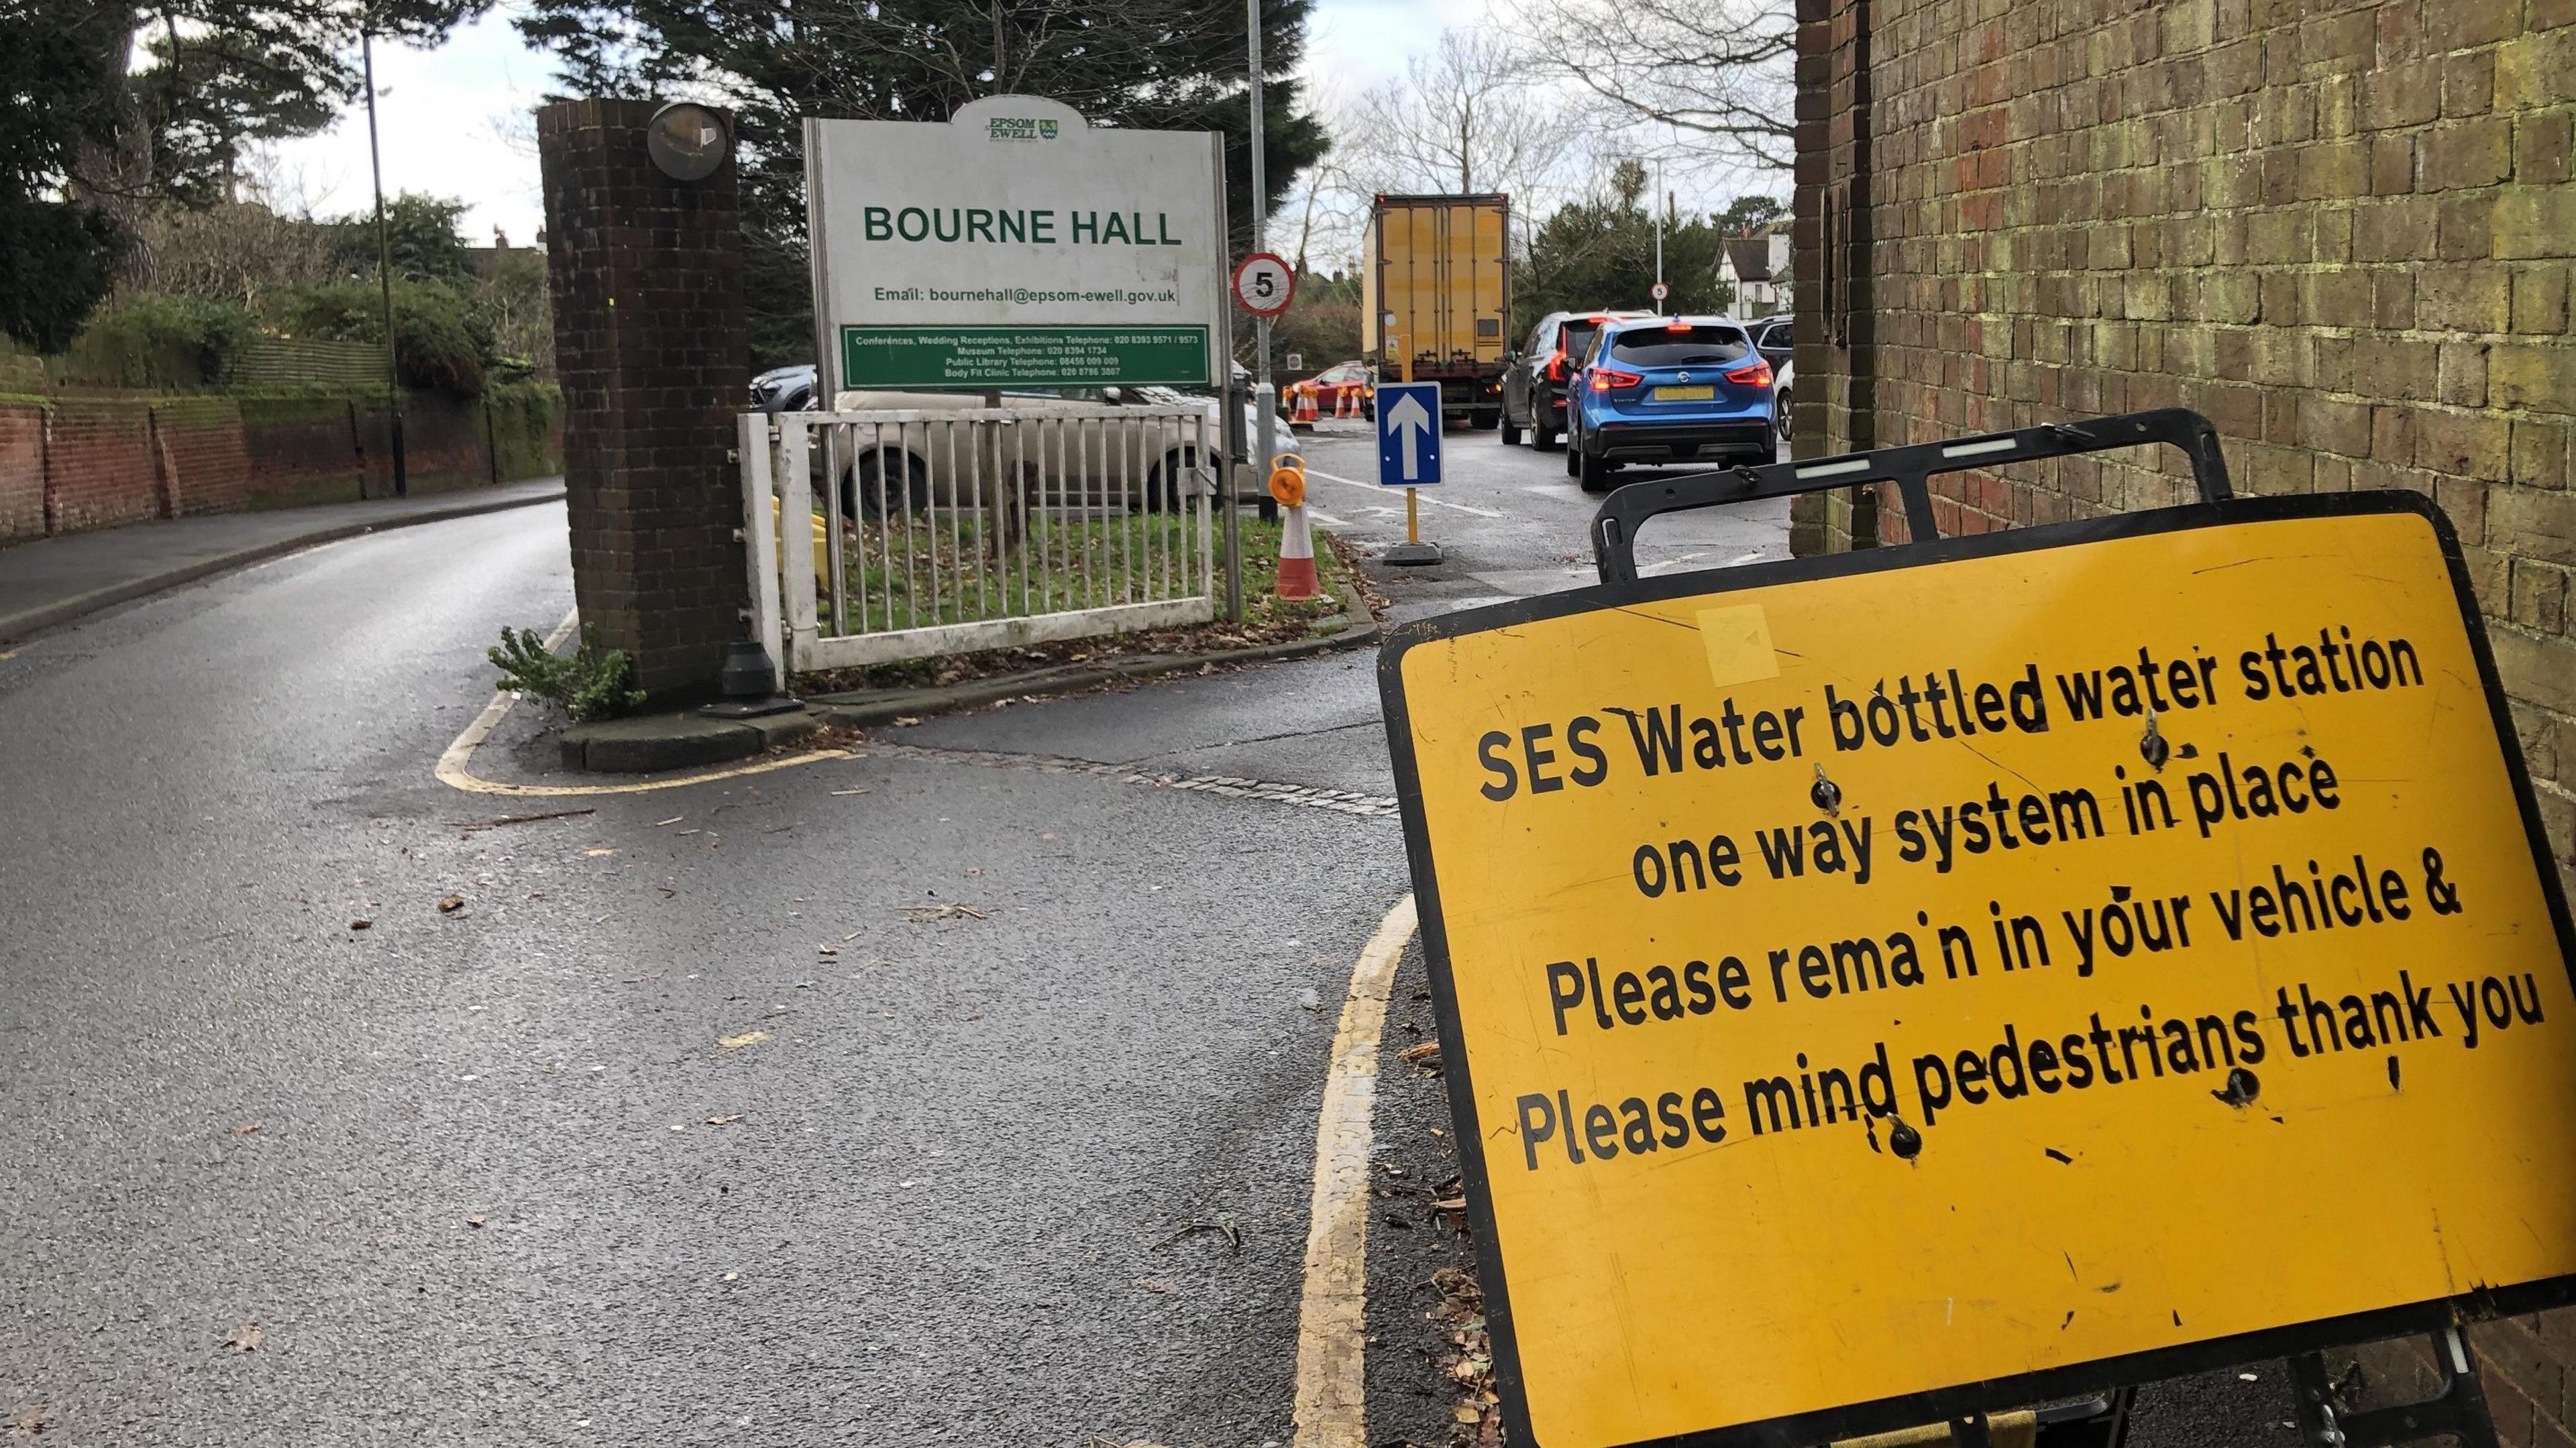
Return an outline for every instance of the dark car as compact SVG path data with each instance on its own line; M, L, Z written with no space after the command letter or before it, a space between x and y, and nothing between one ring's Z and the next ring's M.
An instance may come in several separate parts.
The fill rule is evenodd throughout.
M1603 321L1653 316L1650 312L1625 311L1559 312L1549 313L1537 323L1525 349L1514 356L1502 379L1501 438L1506 445L1515 444L1525 428L1534 448L1543 451L1552 448L1565 430L1565 396L1567 384L1594 332Z
M1587 493L1608 491L1611 473L1626 462L1665 463L1710 462L1720 466L1769 463L1775 456L1772 373L1740 323L1711 316L1604 323L1589 350L1571 397L1567 443L1569 468Z
M1746 324L1754 346L1775 372L1787 365L1793 354L1793 323L1791 318L1784 316L1757 320Z
M817 368L812 364L797 364L773 369L758 374L752 381L750 389L751 406L755 409L773 415L783 411L803 411L815 406L817 379Z

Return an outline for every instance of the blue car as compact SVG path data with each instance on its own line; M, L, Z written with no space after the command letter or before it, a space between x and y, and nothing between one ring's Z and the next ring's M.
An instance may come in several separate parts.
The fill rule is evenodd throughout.
M1595 336L1568 396L1567 468L1588 494L1609 491L1611 475L1625 463L1706 464L1719 467L1769 463L1775 459L1773 373L1740 324L1719 318L1673 317L1606 322Z

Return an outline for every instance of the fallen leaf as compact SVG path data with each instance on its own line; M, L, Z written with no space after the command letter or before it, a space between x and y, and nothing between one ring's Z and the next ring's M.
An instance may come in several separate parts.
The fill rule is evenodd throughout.
M737 1123L744 1119L743 1114L733 1114L721 1116L711 1116L705 1119L707 1124L713 1126L719 1126Z
M30 1438L44 1434L52 1411L44 1405L29 1405L14 1413L8 1421L7 1427Z
M350 922L349 929L353 931L362 931L370 929L373 923L371 919L363 918L357 918Z
M896 727L905 727L917 725L921 722L919 716L901 716L892 721Z
M260 1350L264 1342L264 1329L255 1321L246 1321L231 1331L224 1340L223 1347L244 1354Z
M739 1280L739 1273L734 1271L729 1271L723 1274L722 1280L726 1282L734 1282Z
M455 914L466 906L466 898L457 894L450 894L437 901L437 910L443 914Z
M1478 1423L1482 1415L1478 1408L1468 1405L1461 1405L1453 1408L1453 1419L1460 1424L1473 1424Z
M480 1228L485 1225L487 1218L485 1214L472 1214L467 1217L467 1225L471 1228Z
M1398 1059L1406 1064L1419 1065L1427 1062L1436 1065L1440 1054L1440 1044L1435 1040L1422 1042L1398 1052Z
M753 1030L741 1034L720 1039L717 1046L722 1050L734 1050L766 1042L773 1038L766 1030Z
M231 1134L237 1137L244 1137L258 1133L264 1129L264 1121L253 1121L233 1128Z

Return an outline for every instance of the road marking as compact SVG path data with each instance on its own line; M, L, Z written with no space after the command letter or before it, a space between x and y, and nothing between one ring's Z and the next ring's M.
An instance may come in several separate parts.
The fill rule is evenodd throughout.
M1211 775L1182 777L1167 773L1150 773L1129 766L1051 756L955 749L872 740L861 754L911 758L978 767L1088 776L1144 785L1227 796L1375 818L1394 818L1400 813L1396 799L1324 787Z
M1502 512L1454 502L1440 497L1430 490L1420 490L1422 502L1489 519L1498 519L1507 516ZM1383 496L1391 495L1399 490L1386 488L1374 483L1342 477L1310 467L1305 470L1308 478L1319 478L1363 489L1372 494Z
M496 692L481 712L443 752L434 769L437 780L465 792L535 798L581 797L652 792L774 771L828 759L853 757L848 750L824 750L673 779L622 784L572 785L522 785L482 779L471 772L472 755L514 707L519 695L505 690ZM550 652L571 635L578 622L578 609L568 613L543 643Z
M1317 1153L1299 1323L1294 1402L1295 1448L1368 1448L1365 1428L1366 1256L1373 1112L1382 1031L1397 965L1418 924L1415 899L1409 892L1389 911L1357 960L1337 1030L1318 1125Z

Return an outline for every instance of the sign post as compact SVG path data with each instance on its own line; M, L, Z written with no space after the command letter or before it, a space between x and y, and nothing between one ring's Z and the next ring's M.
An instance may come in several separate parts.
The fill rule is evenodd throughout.
M2234 499L2205 420L2164 412L1753 469L1605 506L1595 532L1604 585L1398 626L1381 660L1382 688L1510 1437L1551 1447L1817 1442L1978 1415L2064 1396L2559 1304L2576 1297L2576 944L2456 537L2437 508L2408 492ZM2193 506L1942 540L1775 564L1637 580L1633 530L1659 510L1885 480L1930 514L1927 474L2162 440L2185 447L2206 498ZM2302 1397L2314 1442L2336 1429Z
M1437 565L1443 558L1439 546L1420 537L1418 488L1438 485L1442 479L1442 415L1439 383L1433 382L1380 383L1375 396L1379 485L1404 488L1406 499L1407 542L1388 548L1380 556L1386 563L1407 566Z

